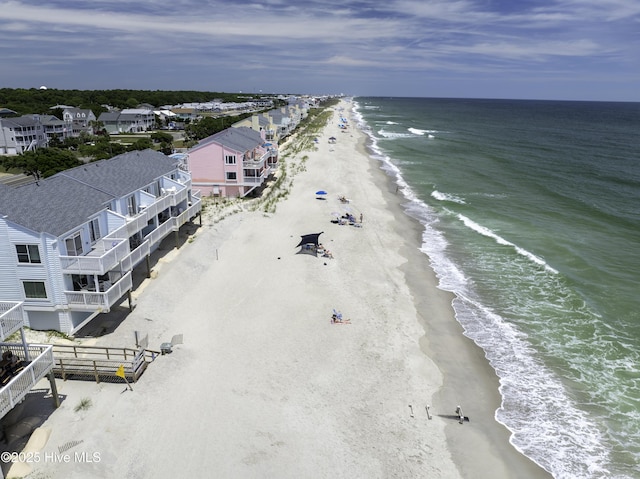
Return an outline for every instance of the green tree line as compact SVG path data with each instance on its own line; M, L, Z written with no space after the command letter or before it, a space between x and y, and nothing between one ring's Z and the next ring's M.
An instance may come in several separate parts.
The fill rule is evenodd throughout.
M47 89L22 89L0 88L0 106L15 111L20 115L29 114L52 114L50 107L60 104L92 110L96 117L107 109L101 105L109 105L120 109L137 107L140 103L147 103L157 107L165 105L173 105L191 102L207 102L219 99L225 102L242 102L247 101L247 96L232 93L192 91L132 90L119 89L109 90L69 90Z

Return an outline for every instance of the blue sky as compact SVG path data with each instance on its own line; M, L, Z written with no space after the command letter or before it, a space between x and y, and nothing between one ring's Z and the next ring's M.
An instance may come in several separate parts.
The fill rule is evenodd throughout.
M22 0L0 1L0 87L80 89L102 89L195 90L258 93L341 93L352 95L640 101L640 0L310 0L219 1L215 0Z

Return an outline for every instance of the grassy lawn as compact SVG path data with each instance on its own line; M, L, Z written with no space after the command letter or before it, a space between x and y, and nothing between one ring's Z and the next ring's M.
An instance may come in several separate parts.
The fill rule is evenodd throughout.
M110 141L122 143L129 144L133 143L139 139L144 138L150 138L151 134L149 133L143 133L139 134L126 134L110 135Z

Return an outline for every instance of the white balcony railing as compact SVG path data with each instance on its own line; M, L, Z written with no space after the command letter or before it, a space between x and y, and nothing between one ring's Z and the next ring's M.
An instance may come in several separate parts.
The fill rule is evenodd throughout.
M200 200L189 207L189 208L177 216L172 218L173 228L174 231L179 229L183 225L191 218L193 217L200 211L201 207Z
M22 371L17 374L4 386L0 390L0 418L5 416L12 408L22 400L25 396L37 383L41 379L51 371L54 365L53 352L53 346L49 345L41 345L29 344L27 347L29 361ZM11 350L13 354L26 360L24 347L20 344L8 343L0 343L1 350Z
M258 169L262 168L264 165L267 158L266 154L261 157L262 158L254 159L243 160L243 168Z
M138 213L138 215L133 217L127 217L126 232L127 237L131 237L144 228L148 225L149 219L153 217L143 211L142 213Z
M22 306L23 302L10 302L0 301L0 339L4 339L18 330L24 325L24 318Z
M160 242L167 235L172 231L172 223L169 219L152 231L145 237L145 240L148 240L151 246L153 246Z
M170 193L170 197L172 198L171 205L174 206L180 205L179 204L184 201L187 200L188 196L188 191L186 187L184 187L174 192L172 190Z
M152 203L148 205L140 205L140 212L145 214L149 218L156 216L159 213L165 210L171 206L173 200L170 195L166 195L158 198Z
M150 254L150 245L149 241L145 241L130 253L131 254L122 260L121 267L122 271L130 271L138 264L148 255Z
M93 291L65 291L68 305L71 310L88 311L95 311L108 312L113 304L119 299L128 291L132 289L132 283L131 272L128 272L118 281L111 286L108 290L103 292Z
M60 256L62 271L65 274L83 274L88 275L95 274L102 275L114 268L119 262L129 254L129 245L128 240L119 238L107 238L97 241L93 248L87 255L81 256Z
M96 242L90 252L82 256L60 256L62 270L63 274L102 275L113 269L122 261L129 265L134 258L130 258L130 249L128 240L122 238L129 238L145 228L149 225L149 220L171 207L183 204L187 201L189 194L189 189L181 184L181 188L172 188L166 191L162 197L158 197L156 201L144 207L136 216L128 217L126 223L100 240ZM175 221L167 221L167 226L161 225L148 235L152 246L163 238L175 225ZM199 191L192 192L192 205L197 205L197 209L190 217L200 210ZM123 271L131 269L124 266ZM193 211L192 206L188 209ZM136 260L134 265L140 261Z

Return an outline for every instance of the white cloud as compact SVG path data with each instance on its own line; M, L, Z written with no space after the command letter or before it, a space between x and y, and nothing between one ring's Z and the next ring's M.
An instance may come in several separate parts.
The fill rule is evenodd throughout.
M567 63L580 64L587 73L589 60L606 61L613 77L617 69L638 69L640 1L634 0L549 0L542 2L509 2L507 10L495 10L504 3L479 0L362 0L355 2L340 0L269 0L241 3L218 0L148 0L72 1L0 0L0 50L5 58L11 58L15 78L22 71L29 75L31 65L49 56L54 65L63 65L51 75L83 70L100 55L106 69L124 79L118 68L128 68L127 77L136 67L141 78L149 71L186 68L217 75L223 70L230 81L252 71L258 75L267 69L275 79L280 72L289 83L293 71L296 81L313 80L333 68L381 78L410 71L415 78L436 73L457 75L479 72L533 71L543 64L548 71L568 69Z

